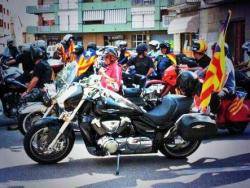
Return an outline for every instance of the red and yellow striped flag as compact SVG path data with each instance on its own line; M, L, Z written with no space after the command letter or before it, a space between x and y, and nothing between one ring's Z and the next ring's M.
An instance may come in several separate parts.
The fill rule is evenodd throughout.
M225 37L227 29L231 16L231 12L229 9L228 14L228 15L222 27L220 32L219 39L215 47L214 53L210 63L207 70L204 82L202 86L202 89L200 97L201 102L200 106L203 111L206 109L210 102L212 92L220 92L224 84L226 72L225 51Z

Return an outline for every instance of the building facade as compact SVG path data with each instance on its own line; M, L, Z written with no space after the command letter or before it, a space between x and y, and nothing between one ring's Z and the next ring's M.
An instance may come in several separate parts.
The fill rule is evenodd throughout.
M12 36L13 30L11 18L10 14L11 14L9 5L8 0L0 0L0 53L3 52L3 51L6 46L7 39L11 38Z
M128 41L128 46L132 48L136 47L140 43L149 41L153 39L161 41L164 40L172 40L174 35L168 35L167 31L170 22L175 15L170 12L167 8L172 1L164 0L38 0L38 6L28 6L26 10L28 13L38 15L38 25L34 27L31 26L27 28L28 33L34 33L37 39L45 39L49 45L60 41L65 33L73 33L77 40L78 41L84 41L85 47L88 42L92 41L96 42L98 46L109 45L114 45L115 41L120 40L124 40Z

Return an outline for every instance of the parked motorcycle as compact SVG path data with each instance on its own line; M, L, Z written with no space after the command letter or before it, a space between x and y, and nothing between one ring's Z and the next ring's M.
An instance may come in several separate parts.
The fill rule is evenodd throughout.
M59 118L53 117L44 118L36 122L34 126L29 130L24 139L24 149L28 156L35 161L42 164L49 164L58 162L65 158L71 150L74 144L75 134L72 128L72 121L77 113L78 124L82 137L89 153L96 156L114 155L118 155L118 164L120 154L136 154L155 153L160 151L166 156L172 158L184 158L195 152L201 143L201 139L196 139L188 141L183 139L177 131L175 123L180 116L185 113L189 113L193 100L192 98L179 95L169 95L163 98L162 103L149 112L145 111L127 99L116 93L100 86L100 77L96 75L92 75L79 83L75 83L68 88L57 100L59 107L64 110Z
M57 113L57 109L55 109L56 107L54 100L60 93L72 83L75 77L77 69L77 62L73 62L67 65L66 65L62 71L58 73L57 77L54 83L50 84L45 84L45 89L46 91L43 96L43 100L42 101L30 102L24 102L20 108L18 112L18 125L19 129L23 135L25 135L29 129L33 126L36 121L43 117L47 117L49 115ZM60 64L61 66L60 60L49 60L49 61L51 65L56 65L56 70Z
M181 121L184 127L188 127L191 131L192 125L193 127L192 123L196 123L193 125L196 125L204 121L204 119L209 118L213 120L216 126L216 129L228 129L230 134L242 134L245 130L247 126L250 121L250 100L246 97L247 93L241 91L237 91L233 94L227 94L221 98L217 93L212 94L209 109L210 107L210 112L205 114L200 115L200 113L188 114L184 115ZM196 94L200 95L201 87L202 83L199 82L203 79L197 79L197 84L192 86L197 89ZM196 106L199 106L200 102L199 97L195 97L196 99ZM189 130L186 130L186 134L190 135ZM180 74L185 74L189 71L186 71ZM184 92L179 88L182 94ZM203 118L198 118L201 117Z
M3 111L6 117L12 118L16 117L19 105L20 94L26 90L26 86L22 83L17 80L17 79L22 73L18 68L14 67L8 67L5 63L4 58L2 55L0 58L0 98L2 102L3 107Z

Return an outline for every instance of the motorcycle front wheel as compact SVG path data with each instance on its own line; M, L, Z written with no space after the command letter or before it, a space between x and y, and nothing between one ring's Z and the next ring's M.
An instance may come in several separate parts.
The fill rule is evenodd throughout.
M160 147L160 152L166 156L166 157L174 159L181 159L185 158L189 156L197 150L201 143L201 141L199 140L191 141L187 141L180 137L180 136L177 135L170 139L164 139Z
M18 115L18 126L20 131L24 136L28 131L29 129L33 126L35 122L43 117L43 113L41 112L31 112L33 113L26 114L22 114Z
M52 151L49 151L48 148L49 145L53 140L56 136L59 130L59 127L57 126L38 125L38 126L31 127L31 128L27 133L24 138L24 147L25 151L30 158L35 161L41 164L51 164L56 163L62 160L69 154L73 147L75 138L74 132L70 129L65 130L64 132L59 138Z

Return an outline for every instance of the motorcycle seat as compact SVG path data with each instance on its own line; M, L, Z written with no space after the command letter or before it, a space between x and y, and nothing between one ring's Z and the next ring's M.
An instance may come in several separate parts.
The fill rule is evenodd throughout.
M123 93L124 97L140 97L141 91L141 89L139 88L123 88L122 91L123 89Z
M167 95L167 96L163 98L162 103L149 112L145 113L145 117L149 119L155 123L157 125L163 126L166 125L167 122L173 121L175 120L183 114L188 113L190 110L193 100L192 98L180 95Z
M21 89L26 89L27 87L22 83L12 78L7 78L6 80L5 78L6 85L16 87L14 88Z

